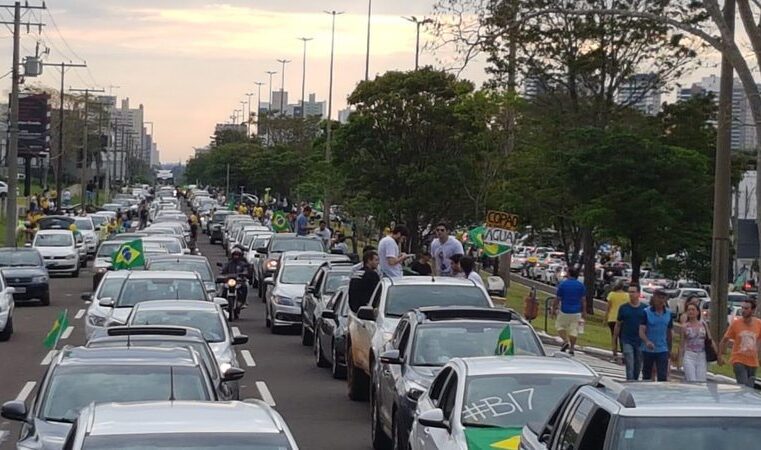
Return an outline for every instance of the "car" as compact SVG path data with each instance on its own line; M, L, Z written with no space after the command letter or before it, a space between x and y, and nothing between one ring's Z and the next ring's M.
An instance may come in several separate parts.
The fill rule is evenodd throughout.
M233 236L232 236L243 224L250 225L254 225L255 223L253 217L246 215L230 215L225 218L223 238L222 239L222 245L226 253L229 252L229 243Z
M130 271L107 271L101 278L98 285L91 293L83 293L81 296L82 300L89 303L84 317L85 329L85 337L88 339L99 330L105 329L112 314L114 308L101 306L100 301L104 299L112 299L118 297L124 281L130 275Z
M77 216L73 218L77 230L82 234L88 258L90 257L94 257L99 244L99 236L94 222L92 218L87 216Z
M29 407L22 401L10 401L3 404L0 413L4 418L22 423L17 448L60 448L69 432L80 410L92 403L120 401L124 402L162 400L186 400L217 401L216 391L197 353L188 348L146 348L133 346L113 348L66 347L62 348L51 362Z
M315 323L315 333L313 351L317 367L330 367L333 378L342 379L346 377L346 339L348 332L348 316L349 312L348 297L348 286L342 286L330 298Z
M199 330L211 348L220 367L225 366L240 368L234 346L242 345L248 342L248 336L236 333L231 330L220 306L212 302L180 300L165 300L140 303L134 307L127 322L127 326L179 326L195 328Z
M31 246L39 251L42 256L46 267L49 273L54 274L68 274L75 278L79 276L80 264L80 253L77 247L73 232L68 230L52 229L38 230L35 236Z
M15 301L38 300L42 305L47 307L50 303L49 275L40 252L32 248L0 248L0 267L7 286L14 288L13 298Z
M250 224L246 222L241 222L241 226L234 228L238 231L235 231L233 236L229 239L228 244L227 253L229 254L235 246L241 245L247 252L253 235L259 233L268 234L272 231L267 227L262 225L257 222ZM250 236L248 240L245 239L247 235Z
M392 441L400 448L406 447L418 399L430 385L440 368L453 358L462 358L494 355L501 334L506 327L510 328L515 355L545 356L545 351L539 338L529 323L513 310L497 308L427 307L408 311L400 321L391 339L383 349L371 393L372 425L373 441L379 448Z
M266 278L272 277L278 269L280 255L285 252L290 251L307 251L326 252L324 245L318 236L298 236L294 233L278 233L273 235L266 247L256 249L263 261L256 266L258 271L254 275L258 282L258 294L261 299L265 301L266 287L262 281Z
M252 287L257 287L258 281L254 275L260 271L259 265L260 266L263 260L263 256L257 252L257 249L267 247L271 238L274 233L270 233L266 234L259 234L254 237L250 244L248 252L245 253L245 258L249 265L249 279Z
M90 406L82 411L64 445L67 450L100 449L123 449L146 448L186 450L203 449L260 449L299 450L296 442L282 417L264 402L257 400L242 402L205 402L175 401L145 402L125 404L107 403Z
M146 261L145 270L150 271L185 271L198 273L203 281L209 295L215 296L216 292L216 286L214 274L207 258L202 256L186 255L166 255L151 257Z
M347 343L347 381L349 397L353 400L366 400L369 394L379 355L386 344L391 338L402 316L409 310L429 306L462 306L493 307L493 302L483 287L470 280L447 277L408 277L400 279L383 278L372 295L369 304L349 313L349 333Z
M306 287L302 304L302 344L306 346L313 345L317 319L321 314L331 296L342 286L348 286L351 277L353 273L353 264L350 262L339 263L323 262Z
M417 449L463 449L474 448L472 442L479 442L485 448L498 448L517 449L522 430L527 423L545 419L562 399L566 395L576 387L597 381L598 376L590 367L572 358L562 357L510 356L489 356L491 357L456 358L451 361L437 374L430 387L420 396L415 413L415 418L409 440L410 447ZM592 450L596 447L563 447Z
M209 244L221 243L223 238L223 225L226 217L232 215L237 215L236 212L224 210L214 212L207 224L207 229L206 231L209 237Z
M188 347L197 352L204 363L215 386L220 400L236 400L240 398L240 392L238 382L245 374L244 369L234 368L228 364L220 365L209 345L204 338L202 332L195 328L172 326L125 326L119 327L103 328L94 333L87 341L86 347L93 348L134 346L141 347L159 347L163 348Z
M740 448L757 448L759 435L757 425L761 416L761 397L753 389L735 384L677 383L618 383L604 378L600 383L592 383L575 388L550 414L523 427L520 439L522 450L552 450L573 449L605 450L624 449L629 450L670 448L724 450Z
M15 290L14 288L7 285L3 276L0 276L0 341L8 341L14 332L13 318L15 309L15 302L13 298Z
M265 323L272 333L277 333L282 327L301 326L302 302L306 286L312 278L314 274L321 265L322 261L316 260L293 260L284 264L274 277L266 278L263 283L273 288L267 290L265 319Z
M678 316L685 311L685 303L688 298L692 296L697 297L699 302L710 301L708 293L705 289L697 288L678 288L668 301L668 307L674 315Z
M126 241L114 239L110 239L100 243L93 262L93 273L92 289L96 290L103 276L112 268L113 255Z
M144 244L147 243L155 243L167 249L169 254L174 255L180 255L191 254L192 252L183 238L175 235L154 235L141 238Z

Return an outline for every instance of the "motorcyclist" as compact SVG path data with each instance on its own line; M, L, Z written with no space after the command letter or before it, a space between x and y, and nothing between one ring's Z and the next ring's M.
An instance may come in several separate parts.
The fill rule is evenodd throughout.
M221 271L222 276L233 275L237 276L240 275L246 276L249 272L249 264L243 257L242 251L236 247L231 251L230 259ZM240 295L238 300L240 301L242 307L245 307L247 303L247 287L246 283L241 283L239 290Z

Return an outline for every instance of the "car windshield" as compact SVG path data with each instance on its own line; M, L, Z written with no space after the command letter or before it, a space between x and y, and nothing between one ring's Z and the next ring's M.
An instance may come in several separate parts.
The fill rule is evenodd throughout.
M182 246L179 241L180 240L174 239L169 239L153 240L145 239L144 242L149 243L155 244L162 247L166 249L169 253L178 254L182 253Z
M100 215L92 215L91 218L93 222L96 226L100 226L108 221L108 218L104 216Z
M527 374L491 375L468 377L463 401L461 421L464 427L480 427L521 428L529 422L544 421L557 404L572 388L592 380L592 376L587 377L552 374ZM656 446L650 448L671 448Z
M73 245L73 234L38 234L35 238L34 245L36 247L67 247Z
M230 215L229 213L215 213L213 216L212 221L215 222L222 222L224 221L226 217Z
M33 250L29 251L6 251L0 252L0 267L36 267L42 265L42 261L38 252Z
M250 248L254 249L258 249L263 247L267 247L269 243L271 238L269 237L258 237L253 240L253 241Z
M205 287L201 281L196 279L165 279L129 279L125 282L121 291L120 297L116 303L116 307L131 307L143 301L180 299L185 300L197 300L206 301Z
M142 310L138 309L133 315L130 321L130 325L146 325L179 326L199 329L207 342L223 342L225 339L224 327L217 312L213 310L209 311L193 310Z
M500 335L505 327L504 323L492 323L448 323L425 325L418 328L414 341L410 360L412 365L419 366L444 366L451 358L462 357L493 356L496 352ZM531 329L526 325L510 325L515 355L524 355L544 356L543 350L539 347Z
M348 286L351 278L351 273L349 272L335 273L337 272L332 272L328 274L324 289L326 294L334 294L340 288L344 286Z
M209 266L203 261L199 261L183 260L179 261L175 260L164 260L160 261L154 261L149 264L149 270L154 271L180 271L197 272L204 281L213 281L214 279Z
M286 284L307 284L313 277L319 267L318 265L286 265L282 271L280 282Z
M748 417L621 417L615 433L614 444L610 447L620 450L647 450L659 448L683 448L693 450L732 450L744 448L757 448L759 438L758 427L758 418ZM676 434L673 430L680 430Z
M121 277L106 277L101 283L97 294L97 298L101 299L106 298L115 298L117 297L122 286L124 284L125 278Z
M273 252L300 251L317 251L324 252L325 250L321 240L308 238L291 238L289 239L278 239L273 242L270 251Z
M98 258L111 258L116 251L118 250L122 243L123 242L105 242L99 246L98 252L96 256Z
M119 365L88 365L81 366L58 367L53 374L48 388L43 398L41 417L47 420L70 422L77 418L78 411L92 403L151 401L168 400L173 397L177 400L210 400L201 372L197 368L148 365L123 366Z
M75 220L75 224L78 230L94 230L93 224L89 219L81 218L76 218Z
M475 286L441 285L408 285L406 286L390 286L386 302L385 315L393 317L400 317L406 312L416 308L431 306L476 306L491 307L489 300L481 289Z
M249 247L253 239L255 238L256 234L248 233L246 233L243 237L241 244L245 247Z
M83 444L83 450L184 450L188 449L219 450L289 450L293 448L288 441L287 437L282 433L184 433L148 434L108 435L98 436L87 436Z

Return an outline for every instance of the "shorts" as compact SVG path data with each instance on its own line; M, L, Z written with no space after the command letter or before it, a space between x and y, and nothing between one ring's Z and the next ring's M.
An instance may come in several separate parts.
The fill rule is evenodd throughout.
M570 336L577 337L578 335L578 324L582 317L581 313L570 314L559 312L557 316L556 323L556 327L557 331L566 331Z

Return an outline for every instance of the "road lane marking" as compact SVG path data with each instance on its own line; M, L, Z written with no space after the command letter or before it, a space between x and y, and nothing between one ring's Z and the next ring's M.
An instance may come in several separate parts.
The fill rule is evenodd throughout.
M72 333L74 329L74 326L68 326L61 335L60 339L68 339Z
M56 350L50 350L47 354L42 361L40 365L45 366L50 364L55 356L56 356L58 351Z
M86 311L84 310L86 309L79 309L75 316L75 319L81 319L84 315Z
M257 390L258 390L263 401L273 408L276 404L273 397L264 381L257 381L256 384Z
M242 356L245 361L247 366L250 367L255 367L256 365L254 359L249 350L242 350L241 353Z
M36 382L32 381L28 381L21 390L15 400L21 402L25 402L27 398L36 385Z
M1 444L6 440L10 433L9 431L0 431L0 444Z

